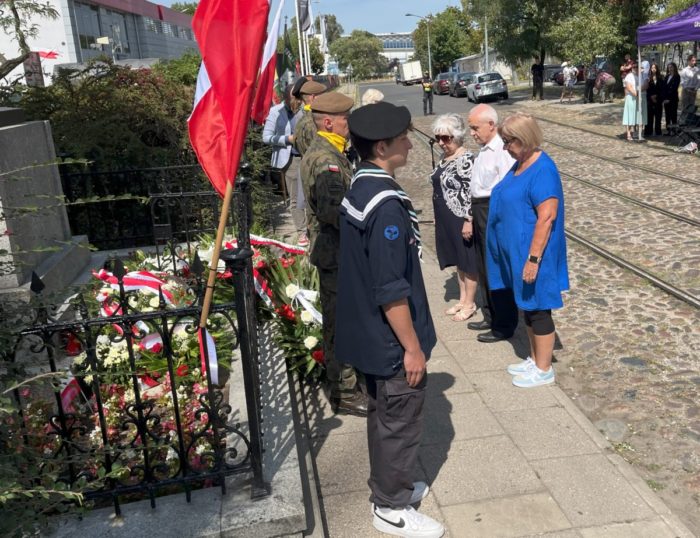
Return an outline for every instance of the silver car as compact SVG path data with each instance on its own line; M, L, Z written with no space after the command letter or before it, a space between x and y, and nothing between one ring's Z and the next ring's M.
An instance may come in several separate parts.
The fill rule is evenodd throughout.
M508 90L506 82L498 72L491 72L489 73L478 73L472 78L472 82L467 87L467 96L468 100L478 103L488 98L504 99L508 99Z

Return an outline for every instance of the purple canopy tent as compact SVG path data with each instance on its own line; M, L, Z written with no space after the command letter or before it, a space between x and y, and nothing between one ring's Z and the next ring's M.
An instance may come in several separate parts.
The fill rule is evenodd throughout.
M700 40L700 3L695 5L665 19L639 27L637 30L637 41L639 46L663 43L676 42L696 41Z
M665 19L639 27L637 31L639 78L641 87L641 46L654 44L674 42L696 41L700 40L700 3L695 5ZM638 101L638 105L639 115L641 116L642 103L640 94ZM639 140L643 140L642 131L640 127L639 132Z

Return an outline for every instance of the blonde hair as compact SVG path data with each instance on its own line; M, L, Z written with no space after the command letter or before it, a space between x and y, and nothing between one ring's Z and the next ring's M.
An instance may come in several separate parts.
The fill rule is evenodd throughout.
M384 99L384 94L380 91L374 88L369 88L362 96L361 101L361 105L364 106L370 104L374 104L379 102Z
M538 124L532 115L522 112L517 112L504 120L498 127L498 132L501 137L518 139L525 150L532 151L539 147L543 141L543 134Z

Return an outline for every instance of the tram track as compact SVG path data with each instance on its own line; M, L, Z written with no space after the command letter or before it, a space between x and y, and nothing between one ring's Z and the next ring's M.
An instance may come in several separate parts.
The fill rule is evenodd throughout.
M642 267L638 264L626 259L595 242L591 241L567 226L565 232L567 238L583 246L604 259L638 276L664 292L700 310L700 297L663 279ZM569 173L560 172L561 176L566 177L599 191L640 207L694 227L700 228L700 221L659 207L615 191ZM610 157L604 158L599 155L583 151L595 158L606 160L629 167L633 166L650 173L667 177L687 183L700 185L700 181L695 181L637 165L631 165ZM580 150L564 144L548 142L565 149ZM422 137L418 137L425 146L430 150L430 145ZM438 153L433 147L433 152Z

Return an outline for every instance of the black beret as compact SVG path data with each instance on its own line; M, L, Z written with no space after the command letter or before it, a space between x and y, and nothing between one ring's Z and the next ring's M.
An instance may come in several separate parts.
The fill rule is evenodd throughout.
M411 123L411 116L409 110L404 106L397 106L385 101L377 103L366 105L357 109L349 115L348 123L350 131L355 136L372 141L384 140L396 137L408 129Z
M298 99L300 99L301 94L300 93L301 88L307 81L308 80L304 77L299 77L301 78L296 79L292 87L291 94Z

